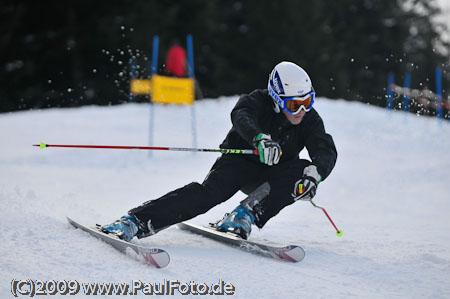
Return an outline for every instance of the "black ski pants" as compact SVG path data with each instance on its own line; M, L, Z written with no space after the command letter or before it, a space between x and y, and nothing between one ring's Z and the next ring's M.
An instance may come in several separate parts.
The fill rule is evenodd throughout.
M283 162L273 166L268 166L258 161L250 160L240 156L224 155L218 158L202 184L194 182L173 191L155 200L148 201L129 211L145 229L150 220L155 232L169 226L195 217L206 212L215 206L227 200L240 190L251 191L267 181L270 186L270 193L262 199L258 208L259 214L255 223L261 229L267 221L278 213L285 207L295 202L290 194L293 194L295 182L301 178L305 167L311 164L308 160L297 159ZM144 235L149 232L143 231Z

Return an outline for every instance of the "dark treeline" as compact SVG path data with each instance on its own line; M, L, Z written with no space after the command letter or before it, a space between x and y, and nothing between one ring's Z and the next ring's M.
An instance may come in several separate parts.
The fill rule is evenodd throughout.
M293 61L305 68L310 75L319 96L356 100L384 107L388 72L395 72L397 85L402 85L405 72L410 71L412 75L411 87L435 90L435 67L440 66L443 70L444 97L448 95L450 81L449 60L450 46L442 36L447 29L434 23L435 16L440 12L435 1L425 0L330 0L226 1L212 0L172 1L166 0L94 1L84 0L16 1L0 1L0 112L51 107L76 106L88 104L116 104L128 101L129 83L129 61L131 57L137 57L139 77L149 77L153 35L160 36L159 66L162 70L166 51L172 39L177 39L184 42L187 34L192 34L194 39L195 72L205 97L212 98L222 95L232 95L249 92L254 88L266 88L268 75L275 64L283 60Z

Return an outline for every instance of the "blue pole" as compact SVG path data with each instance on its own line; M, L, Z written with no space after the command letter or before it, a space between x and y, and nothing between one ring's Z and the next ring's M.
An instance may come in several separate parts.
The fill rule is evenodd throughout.
M193 39L191 34L187 34L187 43L188 65L188 75L189 77L194 79L195 75L194 70L194 65L193 44ZM196 120L196 114L194 104L192 104L191 111L191 126L193 142L193 147L197 147L197 141Z
M196 121L196 115L195 106L193 103L191 106L191 122L193 145L194 148L197 148L197 133L196 126L197 128Z
M436 67L436 81L437 107L437 115L439 119L442 119L443 118L442 99L442 72L440 67Z
M191 34L190 34L188 35L187 36L187 45L188 59L188 63L189 67L188 69L189 73L188 74L190 78L194 78L195 77L194 70L194 64L193 45L193 39Z
M153 146L154 132L154 106L153 102L150 101L150 106L149 129L149 140L148 142L149 146ZM149 157L153 156L152 155L151 151L149 151Z
M394 76L393 72L389 72L388 77L387 97L386 103L386 107L388 110L393 108L393 91L390 85L394 83Z
M408 71L405 75L404 83L404 87L407 88L408 92L410 91L411 77L410 71L409 73ZM408 112L409 108L409 97L408 93L405 93L403 99L403 111Z
M151 75L157 74L158 59L159 39L159 38L156 34L153 38L153 42L151 71ZM149 146L153 146L154 125L154 105L151 99L150 98L150 102L149 131ZM152 155L151 151L150 150L149 154L150 158Z
M130 81L136 78L136 61L135 57L132 57L130 60ZM129 98L130 102L135 102L135 98L134 94L130 91L130 95Z
M159 38L156 34L153 38L153 46L152 57L152 61L151 74L157 74L158 58L159 39Z

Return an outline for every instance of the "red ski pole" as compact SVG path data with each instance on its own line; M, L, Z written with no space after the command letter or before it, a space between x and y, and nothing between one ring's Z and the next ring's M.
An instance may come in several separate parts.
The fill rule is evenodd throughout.
M246 149L214 149L192 148L186 148L168 147L134 146L120 146L98 145L60 145L40 143L41 144L35 144L32 146L40 147L41 149L49 147L72 148L78 148L101 149L126 149L149 150L154 150L177 151L205 152L218 152L224 154L247 154L258 155L258 150Z
M315 204L311 199L310 201L314 207L321 209L325 214L331 223L334 227L336 231L336 234L338 237L342 236L343 233L342 230L339 230L334 223L324 208Z

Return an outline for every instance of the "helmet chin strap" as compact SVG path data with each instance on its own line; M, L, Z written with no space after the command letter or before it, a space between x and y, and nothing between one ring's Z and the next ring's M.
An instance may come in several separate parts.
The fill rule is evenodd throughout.
M276 113L280 113L281 110L280 109L279 105L274 101L273 100L274 107L273 108L275 112Z

